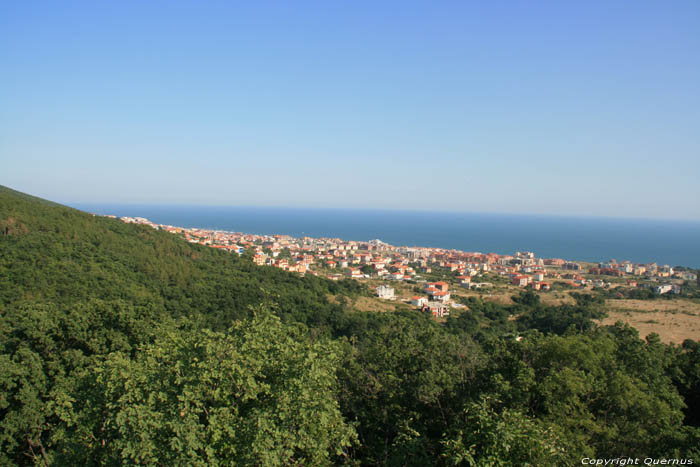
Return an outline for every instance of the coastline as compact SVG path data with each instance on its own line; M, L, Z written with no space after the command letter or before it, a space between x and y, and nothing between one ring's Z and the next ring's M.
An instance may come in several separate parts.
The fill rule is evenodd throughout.
M700 268L700 246L695 239L700 237L700 222L632 219L618 219L587 217L536 216L472 213L387 211L203 206L154 206L73 204L73 207L98 214L145 217L159 224L232 232L243 232L259 235L289 235L295 237L340 238L347 241L367 241L373 238L379 238L393 245L499 253L503 254L526 250L533 251L542 257L562 257L577 261L593 262L606 261L613 258L641 263L657 262L663 264Z

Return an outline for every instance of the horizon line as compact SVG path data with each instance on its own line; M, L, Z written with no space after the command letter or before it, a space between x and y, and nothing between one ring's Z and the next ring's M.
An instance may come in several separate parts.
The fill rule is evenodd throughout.
M656 217L631 216L603 214L592 214L523 212L497 211L461 210L453 209L430 209L420 208L416 209L404 208L376 207L338 207L276 204L272 205L227 204L179 203L154 203L144 202L140 203L128 202L76 202L54 201L68 206L80 209L79 206L107 207L112 206L129 207L208 208L275 209L333 211L362 211L385 212L430 214L471 214L503 216L578 218L584 218L614 220L668 222L700 223L700 218Z

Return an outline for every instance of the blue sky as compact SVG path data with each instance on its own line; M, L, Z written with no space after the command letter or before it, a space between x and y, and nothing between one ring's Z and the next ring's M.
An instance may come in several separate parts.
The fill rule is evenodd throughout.
M681 218L700 219L700 1L509 2L263 2L0 2L0 184L62 202L356 207Z

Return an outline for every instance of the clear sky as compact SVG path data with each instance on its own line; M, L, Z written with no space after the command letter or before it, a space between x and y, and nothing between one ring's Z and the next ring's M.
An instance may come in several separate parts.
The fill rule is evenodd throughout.
M657 217L700 219L700 1L496 1L208 2L204 1L28 2L0 2L0 184L62 202L358 207Z

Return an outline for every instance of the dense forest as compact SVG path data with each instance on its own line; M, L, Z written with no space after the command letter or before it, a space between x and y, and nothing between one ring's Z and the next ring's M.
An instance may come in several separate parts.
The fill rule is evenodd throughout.
M417 312L361 312L351 309L352 297L368 293L358 281L331 281L254 265L250 258L188 243L176 235L82 212L0 187L0 465L471 465L579 465L582 458L652 457L700 460L700 344L687 340L682 346L664 345L655 334L642 338L628 325L597 326L594 321L606 314L602 300L579 294L574 305L544 306L533 292L519 294L509 306L468 299L468 310L452 314L443 324Z

